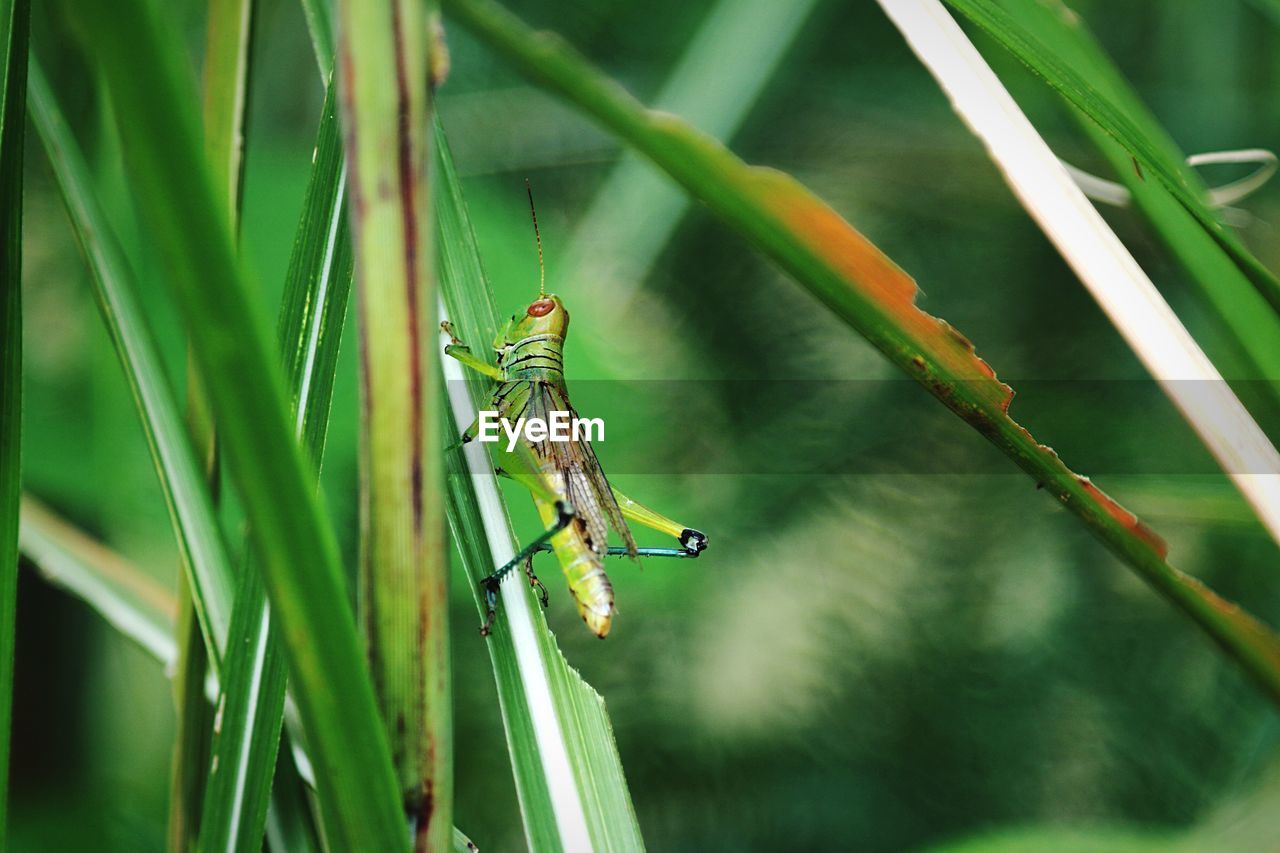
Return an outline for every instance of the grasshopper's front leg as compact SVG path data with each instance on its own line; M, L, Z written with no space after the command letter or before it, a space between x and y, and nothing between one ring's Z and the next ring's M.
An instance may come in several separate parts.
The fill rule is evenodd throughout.
M441 330L450 337L451 343L445 346L444 353L458 360L461 364L498 381L505 379L505 375L502 369L473 354L468 346L462 342L454 335L452 325L447 321L442 321Z

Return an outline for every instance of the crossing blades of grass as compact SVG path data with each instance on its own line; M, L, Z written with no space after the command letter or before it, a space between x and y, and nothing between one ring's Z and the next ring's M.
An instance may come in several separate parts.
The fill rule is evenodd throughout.
M975 354L972 345L952 327L915 307L916 283L823 202L790 177L774 170L748 166L711 138L698 133L677 118L648 111L556 37L533 31L490 0L445 0L444 10L532 79L569 100L649 157L727 224L786 270L795 280L1004 453L1048 493L1059 500L1120 558L1212 637L1275 700L1280 702L1280 641L1266 626L1170 565L1164 543L1136 517L1086 479L1071 472L1050 449L1039 444L1006 413L1013 394Z
M1252 364L1256 376L1280 377L1280 314L1271 308L1220 243L1216 242L1163 182L1144 180L1133 167L1131 153L1076 107L1069 107L1087 135L1111 164L1114 175L1130 192L1136 206L1220 318L1224 332L1233 338ZM1081 18L1057 0L1032 3L1006 2L999 4L1012 23L1049 48L1102 96L1111 100L1146 138L1168 168L1181 174L1199 197L1205 194L1194 173L1186 170L1182 153L1093 37ZM1270 393L1272 406L1280 408L1275 386L1259 382L1257 387Z
M452 750L448 642L448 589L444 548L443 497L438 420L429 407L438 399L434 271L431 267L432 230L427 181L430 149L428 72L430 47L427 4L411 0L365 3L343 0L339 4L338 85L348 167L352 240L354 244L361 398L360 481L360 611L374 683L416 849L440 850L449 845L452 807Z
M193 451L179 406L165 374L157 346L132 288L132 272L113 237L108 217L97 201L87 165L63 118L38 61L32 61L29 86L32 118L50 161L91 274L96 299L137 404L169 510L175 536L188 571L193 600L215 672L219 670L231 613L234 575L200 465Z
M28 495L22 501L20 540L22 556L45 580L82 600L125 638L133 642L167 669L176 659L175 626L176 601L174 594L133 564L63 520ZM266 833L272 849L303 853L322 849L312 822L305 789L297 774L292 757L280 751ZM453 828L453 849L462 852L476 849L459 829Z
M1162 151L1160 140L1154 140L1143 126L1141 112L1136 118L1128 113L1123 101L1117 102L1097 87L1052 47L991 0L945 0L948 4L986 32L1092 120L1127 151L1146 174L1154 175L1235 261L1276 311L1280 311L1280 280L1246 249L1238 237L1223 224L1219 216L1208 204L1201 183L1184 163Z
M527 841L532 850L642 849L643 844L603 700L566 662L544 620L533 591L520 573L511 573L500 587L500 616L486 641L494 672ZM499 320L445 138L437 124L435 205L439 230L439 274L445 313L463 340L492 341ZM454 542L463 558L480 617L486 610L478 582L513 556L517 546L489 458L477 442L446 452L449 520ZM450 407L449 432L458 433L470 424L490 390L485 380L464 376L455 361L443 360Z
M323 109L311 171L289 268L278 328L296 433L317 473L323 453L340 340L351 282L350 242L346 231L341 144L331 86ZM216 739L214 767L204 804L200 843L201 850L253 850L261 846L284 711L286 668L278 631L272 621L260 575L252 569L242 573L229 633L230 642L218 712L220 724ZM276 801L298 799L285 791Z
M251 523L253 548L287 647L297 703L307 735L327 838L336 848L398 850L406 844L390 757L344 589L333 532L321 511L306 466L294 439L276 359L248 277L237 261L217 191L206 170L189 72L177 49L181 42L145 0L80 3L78 13L93 38L85 41L111 94L138 208L169 273L166 279L184 315L197 365L216 413L229 472Z
M950 98L955 110L985 145L1016 197L1062 256L1132 350L1250 504L1273 538L1280 543L1280 455L1126 248L1087 199L939 0L879 0L882 7Z
M25 121L29 7L27 0L0 0L0 848L4 847L6 835L9 750L12 697L18 551L22 403L21 250L23 140Z
M224 210L232 233L238 233L244 160L244 127L248 90L248 72L254 11L254 0L209 0L207 6L202 105L206 160L215 185L222 190ZM179 658L175 680L176 714L170 809L170 851L190 850L201 837L216 834L216 828L204 824L206 786L211 776L216 778L221 756L210 758L217 720L202 691L207 659L186 629L187 613L192 608L186 583L180 583ZM206 472L215 502L220 498L220 476L215 421L192 357L188 351L187 421L198 452L206 463ZM235 598L237 605L244 596L244 586L262 587L255 571L240 572ZM233 636L228 650L237 655L245 651ZM228 671L244 669L239 659L224 662ZM233 609L231 629L245 620ZM273 756L267 759L267 768L273 765ZM283 662L272 660L282 670Z

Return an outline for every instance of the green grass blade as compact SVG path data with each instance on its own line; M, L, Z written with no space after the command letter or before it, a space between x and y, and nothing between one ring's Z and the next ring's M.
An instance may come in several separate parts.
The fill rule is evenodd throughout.
M87 604L123 636L135 643L167 668L177 660L175 626L177 606L173 593L104 546L90 538L30 497L23 497L21 511L20 542L22 555L48 582L66 590Z
M192 849L199 834L203 797L210 764L215 715L206 693L206 677L209 672L209 662L191 594L183 573L178 577L176 638L177 650L172 688L175 702L175 739L171 771L168 834L168 849L177 853Z
M446 0L444 8L482 40L535 81L571 101L653 160L719 217L777 263L807 290L986 438L1074 514L1119 557L1208 634L1247 671L1271 698L1280 702L1280 640L1270 629L1168 563L1164 543L1133 515L1084 478L1070 471L1051 450L1041 445L1006 413L1013 394L975 354L972 345L950 326L915 307L916 283L830 208L792 178L774 170L748 166L714 140L696 132L675 117L652 113L554 36L534 32L500 6L486 0Z
M294 759L287 749L281 749L278 753L274 777L275 781L272 792L272 804L267 816L265 835L271 850L292 853L319 853L323 849L312 818L305 784L298 774Z
M184 517L175 517L175 529L182 543L186 537L200 542L217 528L201 472L186 441L175 399L161 380L158 352L129 288L125 286L126 264L110 238L107 220L95 201L85 166L38 68L32 82L33 113L44 136L59 179L67 189L66 196L73 220L95 272L95 281L113 336L120 340L127 374L138 384L145 424L158 436L155 445L176 448L173 453L156 452L156 462L172 506L193 506L198 524L190 524ZM180 774L185 779L195 773L202 782L209 763L198 758L205 750L197 748L205 719L213 719L205 692L201 666L179 665L176 678L180 704L191 719L190 729L179 738L192 737L190 760L197 769ZM171 840L189 836L187 815L200 813L200 809L175 808ZM199 806L200 787L181 782L181 787ZM214 637L228 634L228 629L215 621ZM332 358L317 360L317 364L332 373ZM206 550L222 551L221 538L207 545ZM224 578L228 570L225 555L218 558ZM318 392L331 387L331 377L327 386L323 380L314 384ZM225 603L214 612L230 612L231 607ZM228 593L221 592L215 602L226 602ZM215 673L222 670L221 662L214 660ZM218 587L230 586L228 579Z
M1222 246L1213 239L1163 182L1143 180L1133 168L1131 154L1079 109L1070 107L1079 124L1111 165L1116 179L1129 189L1137 207L1219 317L1224 330L1245 354L1258 376L1280 377L1280 314L1273 310ZM1002 2L1002 7L1011 20L1076 70L1091 87L1109 99L1144 134L1170 169L1182 171L1185 158L1088 30L1082 19L1057 0L1036 3ZM1278 390L1266 382L1259 384L1274 396Z
M255 5L253 0L209 0L208 7L202 105L206 159L215 185L223 196L223 208L229 213L232 232L237 231L244 166L244 128L248 90L248 81Z
M700 27L655 98L654 107L680 115L705 132L726 140L732 137L747 116L818 1L796 0L780 4L774 0L718 0L707 12ZM579 300L593 316L622 318L635 291L671 237L689 205L688 197L635 153L627 151L608 173L576 226L567 264L567 280L581 284ZM623 224L617 210L644 210L646 216ZM615 283L607 290L589 285L606 280Z
M238 589L229 633L236 650L228 654L217 709L218 724L213 747L214 759L205 790L198 845L201 851L249 851L261 849L284 711L287 663L274 632L260 572L249 566L244 572Z
M166 669L176 662L175 616L178 606L173 592L153 580L151 576L47 509L34 498L22 497L20 544L22 557L44 580L83 601L125 638L133 642ZM311 821L304 781L299 776L293 758L283 749L278 757L266 834L273 849L292 851L318 851L322 849ZM454 848L466 843L466 835L454 828Z
M318 470L324 450L341 339L352 281L352 255L346 208L346 180L333 86L329 86L318 131L313 163L287 274L285 292L277 330L285 364L285 376L298 437Z
M328 82L333 70L334 60L334 47L336 43L332 6L329 0L302 0L302 7L310 35L313 49L322 78Z
M404 849L406 841L386 739L378 719L372 689L345 594L333 532L322 513L288 419L286 397L267 332L247 276L238 263L216 190L205 168L189 77L174 34L162 27L145 0L81 3L78 14L94 37L87 42L112 96L139 209L167 266L169 284L186 320L200 372L217 416L229 472L245 507L257 560L288 650L295 696L308 739L328 840L337 849Z
M244 133L254 12L253 0L209 0L207 7L202 104L206 160L215 184L224 193L223 205L232 233L238 233L244 169ZM204 825L206 784L212 772L220 769L219 756L210 757L213 747L215 718L202 690L207 661L202 649L190 642L190 633L180 621L179 654L175 692L178 698L170 809L170 850L176 853L192 849L208 830ZM188 350L187 420L198 452L206 462L205 470L216 505L220 495L220 474L215 421L191 354ZM246 593L243 587L261 588L254 572L241 572L236 591L230 630L240 629L243 616L236 610ZM234 632L229 637L228 653L234 657L224 663L224 672L239 672L246 666L236 658L247 653ZM180 613L184 618L191 606L187 584L179 584ZM275 764L271 755L266 766Z
M12 703L19 535L19 499L21 488L22 376L22 248L22 185L28 49L29 0L0 0L0 211L0 848L5 848L7 833L8 772Z
M635 850L644 847L603 700L566 662L550 633L531 587L515 574L502 584L499 617L487 642L494 673L527 842L531 850L582 849ZM493 340L498 317L444 134L437 122L436 194L441 292L447 315L464 340ZM478 443L447 452L448 511L453 540L462 555L480 618L485 610L478 583L515 553L517 546L488 457ZM469 425L477 406L487 400L488 383L472 375L466 377L447 359L445 369L454 410L448 429L455 433Z
M452 842L451 849L457 853L475 853L478 849L474 843L463 833L455 827L452 831Z
M1280 312L1280 280L1246 249L1237 236L1223 224L1217 213L1208 205L1204 189L1196 175L1180 159L1170 158L1163 140L1153 139L1125 108L1095 86L1058 53L991 0L945 0L949 5L991 36L1094 122L1138 163L1145 174L1154 175L1231 257L1275 310Z
M32 117L54 171L75 232L88 263L97 300L134 397L168 505L175 534L187 570L197 613L215 672L219 669L231 614L234 575L201 467L196 457L177 402L165 374L159 352L132 287L132 273L111 233L110 221L98 203L89 171L51 92L39 63L33 60L29 85Z
M356 263L361 404L360 476L361 552L359 582L360 610L375 687L391 747L405 809L421 849L443 850L450 842L452 802L452 744L449 677L447 563L444 550L443 497L438 421L428 407L438 399L434 270L430 266L432 238L427 179L430 153L428 72L430 43L426 5L414 0L389 0L373 3L339 2L339 89L348 166L352 238Z
M317 472L322 458L341 334L351 283L351 251L345 224L344 187L340 138L331 86L322 113L314 158L289 268L277 332L284 358L287 387L291 397L294 428ZM204 803L200 843L201 850L255 850L261 847L281 731L287 675L279 634L271 619L259 572L245 571L237 595L229 634L231 643L218 711L221 723L215 746L215 766ZM299 796L286 792L276 800L296 801Z

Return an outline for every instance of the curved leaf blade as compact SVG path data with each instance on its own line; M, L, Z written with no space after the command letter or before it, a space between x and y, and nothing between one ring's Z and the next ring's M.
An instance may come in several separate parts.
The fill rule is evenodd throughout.
M444 9L531 79L572 102L641 151L883 353L889 359L997 447L1084 523L1106 546L1196 624L1245 669L1271 698L1280 703L1280 639L1265 625L1167 562L1164 542L1132 514L1086 479L1069 470L1051 449L1041 445L1006 413L1013 393L975 353L969 341L946 323L915 307L916 283L833 210L791 177L770 169L748 166L713 139L699 133L677 118L649 111L555 36L535 32L491 0L445 0Z
M1116 179L1128 188L1137 207L1222 321L1222 327L1251 362L1258 376L1280 376L1280 314L1273 310L1223 246L1214 240L1163 182L1144 180L1133 168L1130 152L1068 100L1068 108L1088 137L1111 164ZM1000 5L1012 21L1078 71L1095 90L1112 101L1151 142L1154 152L1174 171L1186 170L1184 156L1089 31L1084 21L1058 0L1027 3L1005 1ZM1258 384L1271 396L1272 405L1278 405L1277 389L1269 383ZM1198 182L1193 186L1199 196L1204 191Z
M322 113L313 163L288 272L277 332L283 357L295 432L317 472L323 455L339 348L351 282L351 253L345 213L345 179L333 90L330 86ZM200 842L203 850L257 850L261 845L277 760L284 711L287 669L278 629L273 622L259 573L251 568L242 574L229 632L231 642L218 712L221 725L215 743L215 768L205 796ZM297 795L284 793L285 802L297 802Z
M12 701L19 536L19 499L21 488L22 354L21 250L23 142L25 122L29 11L29 0L3 0L0 4L0 848L6 841L9 750Z
M1027 29L991 0L945 0L949 5L987 33L1094 122L1132 156L1146 173L1153 174L1235 261L1275 311L1280 311L1280 280L1250 252L1207 203L1204 188L1193 172L1182 163L1164 156L1160 142L1153 140L1135 120Z
M215 673L219 672L231 616L234 574L199 461L194 451L175 396L165 374L157 344L135 295L132 273L116 241L107 215L97 201L87 164L64 119L39 62L33 60L29 85L32 119L45 148L64 199L75 234L88 263L96 299L134 397L170 513L171 522L188 575L193 600Z
M177 606L173 593L157 583L112 551L84 534L31 497L25 495L22 500L20 538L22 554L42 577L54 585L65 589L88 605L123 636L136 644L167 668L176 660L175 622Z
M486 641L494 673L526 838L531 850L582 849L635 850L644 846L603 700L567 663L547 625L533 591L516 572L501 584L499 617ZM439 235L438 263L444 312L465 340L492 340L498 325L497 313L443 130L436 122L436 206ZM449 524L453 540L462 556L480 618L487 610L478 583L514 555L518 546L488 457L478 442L446 452ZM475 417L476 408L487 401L488 384L474 376L464 377L453 359L445 359L446 391L452 414L448 428L451 433L465 429Z

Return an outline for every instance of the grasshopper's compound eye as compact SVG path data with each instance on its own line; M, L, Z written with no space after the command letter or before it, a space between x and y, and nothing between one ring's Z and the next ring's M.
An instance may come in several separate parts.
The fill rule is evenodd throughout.
M555 307L555 302L551 299L547 298L543 298L531 303L527 310L527 315L535 317L541 317L550 313Z

